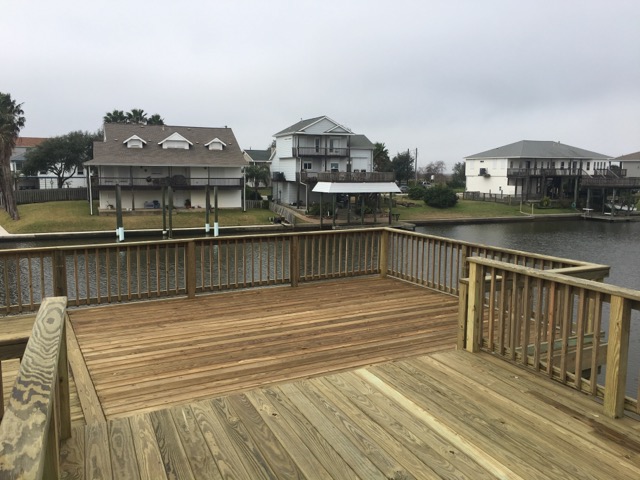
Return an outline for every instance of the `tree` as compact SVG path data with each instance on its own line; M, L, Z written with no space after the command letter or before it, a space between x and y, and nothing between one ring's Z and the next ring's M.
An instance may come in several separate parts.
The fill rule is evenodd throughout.
M147 115L143 109L134 109L126 113L127 123L132 124L136 124L147 125Z
M104 123L127 123L127 117L123 111L115 109L111 112L106 113L103 119Z
M25 121L24 112L22 109L22 104L18 104L11 98L10 94L0 93L0 191L5 209L13 220L19 220L19 217L13 184L10 163L10 158L20 131L24 127Z
M396 154L396 156L392 160L391 164L397 180L402 182L403 181L407 182L414 177L414 159L409 150L405 152Z
M164 125L164 119L158 114L154 114L149 117L147 121L147 125Z
M384 143L376 142L374 146L373 155L373 167L374 171L381 172L389 172L393 171L388 151Z
M465 162L457 162L453 167L451 179L448 183L451 188L464 188L466 184L466 173Z
M251 164L245 168L245 173L247 180L252 183L256 192L257 192L261 182L267 187L270 177L270 171L268 165L256 164Z
M26 160L21 172L27 175L35 175L39 172L50 172L56 176L58 188L63 188L66 181L73 176L84 163L92 158L93 142L100 138L99 133L93 133L79 131L75 131L64 135L50 138L44 141L39 145L27 152Z
M424 200L427 205L436 208L447 208L455 206L458 199L456 193L450 188L444 185L440 184L426 189L424 196Z
M103 123L139 124L144 125L164 125L164 119L157 113L147 117L147 113L142 109L137 109L135 108L130 111L125 113L124 111L115 109L111 112L106 113L103 119Z

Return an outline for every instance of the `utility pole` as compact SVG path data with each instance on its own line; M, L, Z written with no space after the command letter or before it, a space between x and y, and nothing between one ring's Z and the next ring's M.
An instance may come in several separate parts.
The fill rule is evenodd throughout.
M418 183L418 150L416 146L415 153L415 180L416 186Z

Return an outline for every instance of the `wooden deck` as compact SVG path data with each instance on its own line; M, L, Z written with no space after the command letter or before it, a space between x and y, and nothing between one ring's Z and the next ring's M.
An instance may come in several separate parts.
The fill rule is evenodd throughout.
M69 355L81 402L86 411L87 423L131 415L269 384L320 375L451 348L456 344L458 298L400 281L375 277L306 283L294 289L286 286L203 295L193 299L176 299L80 309L68 312L79 348L69 345Z
M628 418L612 420L600 415L600 406L582 394L485 353L477 354L452 350L289 383L283 383L147 413L141 413L76 430L63 449L64 478L165 479L265 478L404 479L452 478L561 479L636 479L640 477L640 433L637 422Z

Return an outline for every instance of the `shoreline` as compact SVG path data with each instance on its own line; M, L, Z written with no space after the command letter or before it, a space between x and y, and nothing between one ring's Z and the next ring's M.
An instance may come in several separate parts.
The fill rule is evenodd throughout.
M570 213L567 214L531 215L519 217L480 217L458 218L437 218L425 220L405 220L390 226L395 227L402 228L402 225L411 224L417 226L424 226L442 224L456 224L511 223L566 220L581 220L585 218L579 213ZM10 234L0 225L0 245L4 242L29 241L36 240L59 240L68 238L79 239L103 239L112 237L116 243L115 230L101 231L67 232L34 233L26 234ZM319 223L306 223L291 227L278 224L239 226L219 226L220 233L226 235L267 232L320 230ZM156 237L162 235L162 229L144 229L142 230L129 230L125 232L127 237L139 238L152 236ZM173 229L174 234L181 236L192 234L200 236L205 234L203 227L190 227ZM331 225L325 225L323 229L332 229ZM380 224L374 226L389 226L388 224ZM354 228L361 227L355 224L350 226ZM362 228L370 227L373 225L366 225Z

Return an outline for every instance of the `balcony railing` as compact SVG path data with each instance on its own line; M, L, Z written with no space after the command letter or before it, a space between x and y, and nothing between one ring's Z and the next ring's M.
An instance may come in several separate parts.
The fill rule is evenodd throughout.
M596 186L611 187L640 187L640 178L632 177L623 178L607 176L607 177L600 176L588 177L584 176L586 177L582 177L581 184L584 187Z
M320 181L327 182L393 182L395 179L395 172L315 172L305 171L305 172L296 173L298 181L307 182L316 182Z
M341 148L319 147L293 147L293 157L314 157L321 156L344 157L348 157L350 153L350 148Z
M583 170L579 168L511 168L507 170L507 176L520 178L531 177L571 176L573 177L582 175Z
M170 186L174 188L203 188L207 186L214 187L241 188L243 184L243 178L202 178L194 177L188 178L182 175L176 175L169 177L153 177L149 176L145 177L108 177L102 176L93 180L92 186L98 188L111 189L118 185L125 187L133 187L141 189L157 189L164 186Z

